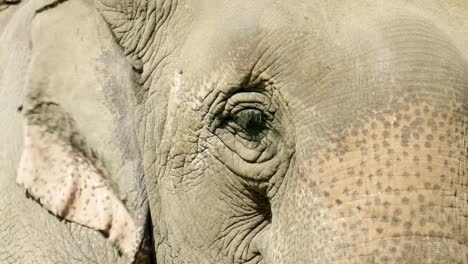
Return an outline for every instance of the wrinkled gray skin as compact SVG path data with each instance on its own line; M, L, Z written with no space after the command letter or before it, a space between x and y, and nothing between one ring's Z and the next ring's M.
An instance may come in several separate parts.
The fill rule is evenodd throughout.
M467 174L468 6L465 1L315 1L185 1L103 0L97 3L69 0L32 15L48 1L29 1L4 11L0 30L2 146L0 212L3 220L0 226L0 263L126 263L98 232L65 221L61 222L24 196L24 191L14 185L14 174L21 145L19 117L15 109L29 88L25 76L43 79L50 100L62 105L74 118L89 144L101 154L120 193L129 193L129 210L145 219L145 190L149 201L157 263L468 263L468 178Z

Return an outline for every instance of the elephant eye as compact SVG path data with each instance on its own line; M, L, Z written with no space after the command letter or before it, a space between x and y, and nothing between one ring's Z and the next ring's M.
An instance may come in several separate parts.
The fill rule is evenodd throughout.
M288 163L284 162L294 153L294 135L287 112L280 94L276 92L275 87L257 85L225 91L214 92L205 97L206 104L199 109L207 109L202 115L202 121L204 125L203 134L201 145L209 149L210 153L236 174L245 179L255 179L253 186L263 181L269 180L271 176L279 171Z
M252 136L260 134L268 128L268 118L265 113L260 110L256 109L248 109L237 112L233 117L232 121L241 129L247 134Z

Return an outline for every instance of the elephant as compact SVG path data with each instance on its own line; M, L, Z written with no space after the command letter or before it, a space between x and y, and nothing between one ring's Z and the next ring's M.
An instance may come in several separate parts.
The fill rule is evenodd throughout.
M468 263L468 145L468 3L462 0L328 1L124 0L25 0L0 11L0 114L2 122L0 196L0 263L243 263L247 264L290 263Z

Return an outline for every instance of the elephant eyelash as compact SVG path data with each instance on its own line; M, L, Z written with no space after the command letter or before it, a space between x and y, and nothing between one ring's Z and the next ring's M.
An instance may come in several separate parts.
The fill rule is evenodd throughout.
M260 110L256 109L249 108L244 110L238 111L233 114L228 114L223 123L222 127L246 140L253 141L257 141L261 140L266 131L271 128L270 122L271 118L267 114Z
M267 122L268 124L267 118L265 114L258 110L248 109L250 110L245 110L241 111L235 115L233 119L235 123L239 125L242 129L248 132L251 132L248 134L258 134L264 130L268 128Z

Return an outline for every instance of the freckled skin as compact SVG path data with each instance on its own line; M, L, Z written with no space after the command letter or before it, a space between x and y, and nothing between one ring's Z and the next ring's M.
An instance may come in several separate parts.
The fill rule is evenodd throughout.
M466 169L465 164L466 148L465 141L466 117L461 106L453 102L449 106L437 107L430 100L408 105L407 111L383 111L365 119L363 126L354 130L345 131L344 136L303 163L310 171L298 173L292 180L294 187L288 190L278 213L289 217L280 219L271 227L278 231L272 234L274 242L272 254L278 254L287 248L289 253L283 260L287 264L301 254L312 263L347 263L351 262L366 263L411 263L423 259L425 263L466 263L468 237L466 214ZM302 229L292 229L295 219L299 219ZM305 238L310 243L297 243ZM368 133L375 134L375 138L369 138ZM303 234L303 229L310 230L308 234ZM344 153L340 152L341 147L348 150Z
M39 96L33 96L28 97L28 108L24 112L24 146L22 156L18 166L18 170L16 182L26 190L30 196L34 198L43 206L53 214L78 224L97 230L105 232L118 249L132 258L137 248L140 238L139 232L132 217L111 188L106 169L97 158L95 153L86 145L85 140L77 133L74 119L55 103L43 102ZM74 138L75 142L70 141Z

